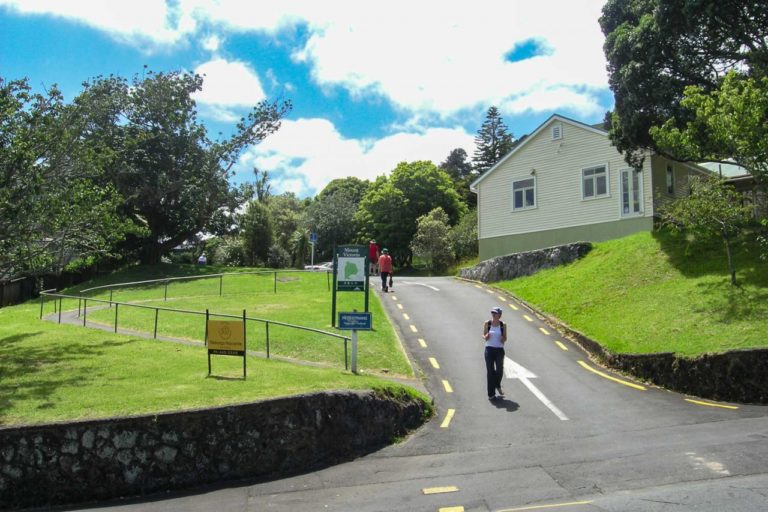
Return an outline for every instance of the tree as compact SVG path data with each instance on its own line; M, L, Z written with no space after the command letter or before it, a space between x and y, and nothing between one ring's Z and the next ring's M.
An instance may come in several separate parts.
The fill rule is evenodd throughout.
M458 192L462 200L471 208L475 206L477 199L475 194L470 191L470 184L477 175L473 171L472 164L468 160L468 156L465 150L460 147L451 151L445 161L441 163L439 167L447 173L453 181Z
M467 208L461 201L448 175L429 161L408 162L402 162L395 168L389 177L381 176L371 186L361 202L355 219L361 227L359 239L375 239L388 247L396 266L411 265L412 256L410 243L416 231L416 219L437 207L441 207L448 216L450 225L456 223Z
M410 246L415 255L427 261L429 268L435 270L445 269L451 260L451 249L448 243L449 225L449 217L442 209L438 207L417 219L417 228Z
M64 269L90 264L102 258L115 255L115 244L135 227L119 219L116 210L122 198L105 180L104 165L110 158L111 150L103 141L90 135L93 124L113 116L105 105L79 104L66 105L61 94L55 86L44 95L32 92L26 80L7 81L0 79L0 279L21 275L59 274Z
M311 230L316 233L318 239L315 249L318 258L327 259L332 257L333 246L352 243L357 237L357 229L358 225L355 218L361 199L359 192L356 188L351 187L347 188L341 187L336 188L333 193L327 193L328 187L334 186L332 181L315 199L307 209L306 221Z
M241 222L241 230L244 243L246 265L253 266L264 264L268 261L269 251L273 244L273 234L272 221L268 208L261 202L254 200L249 202L247 206Z
M641 164L645 150L649 149L676 159L683 159L668 152L671 148L659 146L650 134L651 127L659 127L670 119L678 129L683 129L692 118L692 113L681 106L686 86L697 86L703 95L719 89L728 71L756 79L766 76L768 61L766 42L768 35L768 5L764 2L738 0L723 2L716 0L609 0L604 7L600 22L605 38L604 50L608 61L609 83L615 97L615 110L606 116L614 145L623 153L630 164L637 166Z
M694 178L691 184L691 192L690 196L670 202L660 208L660 213L665 223L672 228L678 230L685 229L702 239L720 238L724 242L731 282L734 287L737 283L735 268L732 255L732 244L734 240L751 218L751 206L741 205L740 196L733 188L720 181Z
M467 258L478 257L477 214L475 210L471 210L463 215L460 221L450 229L448 236L448 243L453 253L453 257L457 261Z
M514 138L513 134L507 132L508 129L504 122L496 106L491 106L486 114L486 118L474 139L476 146L472 161L475 170L481 174L489 169L511 150L514 145Z
M294 233L299 227L303 220L304 212L304 208L303 204L296 196L293 192L284 192L283 194L270 196L267 201L263 202L269 211L269 215L272 222L273 233L274 242L285 250L290 250L290 241Z
M279 128L281 119L290 109L290 103L262 102L237 124L234 134L226 140L214 142L209 139L205 127L197 121L196 106L191 95L201 89L203 80L200 76L181 72L161 73L149 72L145 78L135 77L129 87L127 80L118 77L100 78L86 84L83 96L100 97L102 91L109 91L121 109L119 122L108 127L114 135L113 148L115 159L109 172L117 189L125 197L124 214L147 228L148 235L132 237L125 248L138 247L138 255L144 263L157 263L162 255L188 238L215 225L211 222L222 209L235 210L240 198L229 184L230 171L244 148L259 142Z
M690 119L683 128L678 128L673 120L668 120L660 127L651 127L651 136L656 146L682 159L697 161L726 161L731 159L746 169L764 186L768 184L768 101L768 77L757 79L741 76L733 71L726 75L722 86L708 94L700 87L690 86L685 89L681 107Z

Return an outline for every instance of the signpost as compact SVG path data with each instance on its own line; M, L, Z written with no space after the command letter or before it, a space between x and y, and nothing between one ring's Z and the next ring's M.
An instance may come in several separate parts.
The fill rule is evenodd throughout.
M241 356L243 359L243 377L246 378L246 314L244 309L242 321L232 321L210 320L208 312L206 310L206 342L208 349L208 375L211 375L211 355Z
M334 254L333 281L332 314L331 324L336 326L336 291L343 291L364 292L364 308L367 313L369 306L369 298L368 271L369 267L367 246L361 245L346 245L335 247Z
M338 328L344 330L352 330L351 338L352 346L351 364L352 372L357 374L357 345L358 341L357 334L358 330L372 330L372 318L370 312L358 312L340 312L339 317Z
M310 232L310 235L309 240L312 247L311 256L311 265L314 266L314 258L315 246L317 242L318 237L316 232Z

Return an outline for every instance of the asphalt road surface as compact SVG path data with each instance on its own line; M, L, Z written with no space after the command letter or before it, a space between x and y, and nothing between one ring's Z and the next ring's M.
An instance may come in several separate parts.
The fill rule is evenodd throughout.
M394 289L381 298L436 404L437 416L405 441L348 463L294 477L255 485L242 483L139 501L112 502L101 507L116 511L442 511L447 512L470 511L640 512L673 511L752 512L768 510L768 406L718 403L650 387L595 365L581 349L563 338L510 297L486 287L449 278L396 278ZM501 306L508 333L504 382L505 400L487 400L481 330L492 306Z

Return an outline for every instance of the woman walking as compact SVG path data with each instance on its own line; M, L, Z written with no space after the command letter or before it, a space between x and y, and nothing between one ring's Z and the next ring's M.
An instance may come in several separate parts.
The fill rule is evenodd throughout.
M485 359L487 374L487 392L489 401L504 397L501 382L503 375L503 369L505 354L504 346L507 339L505 327L504 323L500 320L502 313L501 307L493 307L491 311L492 318L484 323L483 334L483 338L485 341Z

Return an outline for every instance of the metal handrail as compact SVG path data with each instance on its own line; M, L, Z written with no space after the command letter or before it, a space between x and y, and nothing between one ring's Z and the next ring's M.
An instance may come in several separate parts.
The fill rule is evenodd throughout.
M62 299L78 299L78 316L80 316L80 301L83 301L83 326L86 327L87 317L87 305L88 301L107 304L111 307L115 305L115 319L114 332L118 332L118 309L121 305L130 307L155 310L154 339L157 339L157 332L158 312L162 311L207 316L205 315L227 318L243 319L263 323L266 327L266 356L270 358L269 341L269 325L271 324L320 334L343 340L344 346L345 369L348 369L348 343L352 338L314 328L289 323L246 316L195 311L129 303L57 293L51 293L55 290L40 291L41 304L40 309L40 320L43 316L44 297L53 297L58 299L58 308L53 312L58 312L58 323L61 324L62 306ZM53 305L56 306L56 300Z

